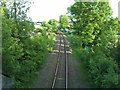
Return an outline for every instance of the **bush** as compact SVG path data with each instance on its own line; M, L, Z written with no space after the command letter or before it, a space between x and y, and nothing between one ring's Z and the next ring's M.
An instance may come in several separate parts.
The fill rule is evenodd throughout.
M22 22L22 26L24 23L24 27L25 31L23 34L23 30L21 33L20 30L16 27L15 23L16 25L15 21L11 19L7 19L3 17L4 19L2 26L3 26L3 38L2 36L3 41L3 45L2 49L3 53L2 61L3 65L3 73L4 75L9 77L15 80L15 86L13 87L20 88L31 87L31 82L32 84L35 77L35 73L40 69L42 64L43 64L47 56L49 50L50 51L51 51L54 43L55 38L55 34L54 33L50 33L48 36L46 32L36 33L33 35L29 35L31 32L33 28L33 26L28 24L30 24L31 23ZM19 31L19 34L16 32ZM19 24L19 21L18 22Z
M23 55L22 51L23 52L22 44L18 42L20 42L20 39L12 37L11 37L13 33L12 34L13 24L12 26L11 24L14 23L12 20L7 20L9 19L4 18L4 20L2 24L3 35L2 40L3 40L2 44L3 42L2 49L2 56L3 54L2 59L2 63L4 67L2 69L4 70L2 71L4 75L11 77L13 77L20 69L19 61L16 60L18 59ZM10 28L10 26L11 25L11 26L12 28Z
M43 29L40 33L39 29L35 31L34 30L35 28L33 23L29 23L31 22L26 15L26 13L30 4L30 2L18 2L20 1L14 2L10 2L10 5L9 2L2 1L1 3L2 19L3 20L2 25L2 56L2 65L3 67L2 74L8 77L9 77L15 81L15 83L14 87L17 88L26 88L31 87L31 85L36 75L36 74L45 60L47 56L48 52L48 50L52 48L54 43L55 35L56 34L50 33L50 37L49 34L48 36L46 30ZM17 13L16 11L17 9ZM6 6L7 5L9 6Z
M92 87L99 88L114 88L118 87L119 84L118 79L118 66L117 62L118 63L115 59L115 58L110 55L110 49L103 47L95 46L92 48L87 47L83 48L80 46L80 39L78 40L78 38L78 37L73 36L73 37L71 36L69 41L71 41L71 46L73 46L72 49L73 47L73 52L75 52L74 54L81 60L82 66L84 66L88 71L88 73L89 81ZM79 41L78 43L77 41L78 41Z
M68 38L72 47L76 48L80 47L78 48L82 47L82 43L80 38L78 37L80 36L73 35L75 36L71 35L68 35Z
M47 47L48 51L51 52L52 51L55 40L55 35L56 37L55 33L51 33L49 31L47 35L48 36L47 40L48 38Z
M97 51L96 49L96 53L95 51L92 57L91 57L89 62L89 66L88 70L89 68L89 73L90 73L89 75L92 85L96 86L94 87L105 88L109 88L116 87L118 84L118 73L117 69L118 71L118 66L114 59L110 57L107 57L99 48Z

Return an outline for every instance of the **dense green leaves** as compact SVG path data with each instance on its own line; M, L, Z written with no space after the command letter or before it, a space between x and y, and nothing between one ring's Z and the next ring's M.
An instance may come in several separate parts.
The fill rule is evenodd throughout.
M12 25L11 27L9 26L13 24L13 21L9 20L5 18L4 19L4 20L2 24L4 25L1 25L5 28L2 28L3 32L2 38L3 44L3 51L2 49L3 53L3 58L2 56L3 65L7 67L3 67L3 74L7 75L5 74L7 74L11 76L12 75L16 72L18 71L16 70L20 70L16 68L19 67L19 62L17 61L15 61L21 57L23 53L21 52L23 52L22 43L18 43L20 42L20 39L12 37L11 38L12 34L12 29L13 29Z
M95 54L94 52L90 58L89 65L89 70L90 74L89 76L91 80L93 80L92 84L96 86L94 87L100 87L107 88L116 87L118 84L118 68L117 63L112 59L114 58L108 57L99 49L101 48L98 48L97 50L96 48Z
M52 19L50 23L53 30L54 29L53 31L49 32L46 32L46 26L44 25L42 26L43 30L39 29L37 33L34 26L31 22L30 24L30 22L26 15L26 11L28 10L29 6L28 7L29 2L25 2L18 1L14 2L2 2L2 43L2 63L3 69L2 74L13 79L15 83L14 87L17 88L28 88L32 87L31 85L35 79L36 75L36 74L45 60L49 51L51 51L54 43L55 38L55 34L50 32L56 31L57 24L57 21L53 20ZM7 5L9 6L6 6Z
M96 39L99 37L97 37L101 32L104 33L104 28L100 26L102 26L105 24L102 22L106 22L107 19L107 22L110 18L111 13L109 5L107 2L91 2L93 3L87 2L77 2L74 4L69 8L68 9L69 13L70 11L71 17L72 15L71 22L73 23L73 27L76 33L77 34L82 38L82 42L86 44L87 46L90 42L91 43L94 45L94 42L96 42Z
M57 33L58 29L58 21L54 19L52 19L48 21L49 27L51 28L51 32L53 32ZM50 29L49 30L50 32Z
M80 59L83 65L87 68L89 76L88 74L88 76L91 83L92 87L100 88L104 88L119 87L118 78L118 64L117 60L119 60L115 57L118 57L118 51L116 50L119 46L117 42L118 40L117 34L118 30L118 18L114 18L110 15L112 15L112 12L108 2L75 2L72 6L68 8L68 12L70 15L69 17L71 25L70 30L75 32L73 37L72 34L70 37L72 46L74 46L73 48L77 55Z
M65 15L60 15L59 21L60 25L59 27L60 29L64 29L68 27L69 22L68 21L68 17Z
M50 19L48 22L44 21L42 22L42 25L40 26L42 30L48 31L47 32L54 32L54 33L57 33L58 30L58 21L54 19ZM42 26L42 27L41 26Z

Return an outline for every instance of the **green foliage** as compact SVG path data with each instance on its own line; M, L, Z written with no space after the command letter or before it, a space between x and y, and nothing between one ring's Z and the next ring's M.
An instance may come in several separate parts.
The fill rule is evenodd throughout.
M98 41L102 38L99 38L99 35L110 32L113 30L112 25L109 23L112 22L115 27L116 30L117 23L116 22L114 23L114 21L116 20L112 21L113 19L110 18L112 13L111 12L111 8L109 7L109 3L105 2L91 2L93 3L87 2L75 2L72 6L68 8L68 12L71 14L70 19L71 23L73 24L71 28L71 29L74 28L74 32L81 37L82 41L82 43L86 44L87 46L90 42L93 45L97 45L95 44L100 42ZM115 30L113 31L116 33ZM113 33L112 36L114 36ZM106 27L107 26L109 27Z
M112 59L114 58L108 57L99 49L101 48L97 48L96 50L92 55L89 60L89 71L90 75L89 73L90 80L94 81L92 82L91 82L95 87L104 88L113 88L113 87L115 88L118 84L118 67L117 63Z
M68 36L70 39L70 41L73 48L75 45L75 49L77 47L82 47L81 40L79 36L74 35L70 35Z
M14 87L17 88L28 88L32 87L32 84L35 79L36 75L37 75L36 72L38 72L48 55L48 51L51 51L54 43L55 38L55 34L50 32L49 31L49 35L45 30L45 28L43 25L43 30L38 30L38 32L35 32L33 23L32 25L26 16L26 12L28 8L26 7L28 5L25 5L30 3L17 1L15 2L11 2L13 4L10 4L10 2L3 2L5 4L2 4L2 41L2 55L3 53L2 59L2 63L3 67L2 74L8 77L9 77L15 81L15 83ZM6 3L9 6L7 7L6 8ZM12 12L9 11L13 10L12 11ZM34 35L33 33L34 31Z
M52 19L48 21L48 24L50 24L51 31L49 28L49 31L56 33L58 32L58 21L54 19Z
M60 29L64 29L68 27L68 22L69 24L68 19L69 18L65 15L60 15L59 21L60 25L59 27Z
M56 37L55 33L48 33L47 36L48 36L48 40L49 42L47 44L48 50L50 53L53 49L53 47L55 40L55 35Z
M112 14L111 9L108 2L78 2L76 1L72 6L68 8L68 11L70 15L69 18L71 22L70 25L71 27L69 28L70 30L75 32L74 35L74 36L69 37L72 39L70 40L74 50L73 50L77 56L81 61L85 68L86 67L88 71L88 76L91 83L92 87L101 88L106 88L119 87L118 73L118 66L119 68L118 61L120 61L116 58L119 56L118 51L117 52L119 46L117 43L117 41L118 39L116 34L118 33L118 18L112 18L111 16Z
M90 83L91 87L98 88L115 88L120 86L118 86L119 84L118 75L119 75L118 69L118 65L119 61L118 63L115 58L110 55L110 52L108 55L108 53L109 49L108 52L104 47L103 45L103 47L97 46L93 48L95 49L91 49L88 47L82 48L80 45L80 41L79 41L80 39L76 36L69 36L72 48L73 48L73 52L77 58L78 57L81 61L82 65L83 65L85 69L86 68L88 72L88 76ZM118 56L119 55L116 55L116 59ZM113 52L111 53L112 55L113 53Z
M7 67L3 67L3 74L6 74L4 75L9 74L7 75L12 76L16 73L18 72L16 71L20 69L19 62L16 60L18 59L23 55L22 51L23 53L22 43L18 43L20 42L20 39L12 37L11 38L12 34L12 29L15 27L12 27L14 25L12 25L14 22L5 18L4 19L4 20L2 24L3 36L2 34L3 38L2 36L3 47L3 51L2 49L3 53L3 55L2 62L3 60L3 65ZM10 26L11 24L11 27Z
M55 33L57 33L58 29L58 21L54 19L50 19L48 22L44 21L43 20L41 27L42 25L42 29L48 32Z

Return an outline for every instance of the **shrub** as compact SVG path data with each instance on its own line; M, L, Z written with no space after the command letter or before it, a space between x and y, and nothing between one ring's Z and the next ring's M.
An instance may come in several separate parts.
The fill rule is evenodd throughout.
M93 56L90 58L89 65L89 74L90 72L89 76L92 84L93 85L96 87L105 88L109 88L116 87L118 84L118 73L117 69L118 71L118 66L114 59L110 57L107 57L102 51L98 50L97 50L97 52L95 52Z

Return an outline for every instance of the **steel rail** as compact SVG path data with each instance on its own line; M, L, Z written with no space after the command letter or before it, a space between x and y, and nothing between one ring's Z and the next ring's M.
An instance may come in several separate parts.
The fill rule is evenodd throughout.
M65 77L64 75L65 83L64 81L65 85L64 83L66 90L68 87L68 67L67 63L68 65L67 60L67 55L65 43L65 39L62 33L60 32L59 34L60 38L60 42L58 55L56 67L53 81L52 86L52 88L55 88L55 86L57 79L57 75L59 75L58 72L60 71L58 71L60 67L60 56L61 52L60 54L61 49L60 51L61 43L62 38L63 38L64 48L65 62L64 66L65 65L64 69L65 67L64 71L65 69Z
M68 65L67 58L67 54L65 44L65 39L63 35L62 34L64 42L64 47L65 51L64 49L65 53L65 64L66 68L65 66L65 71L66 77L65 75L66 79L65 77L66 81L66 88L68 88Z
M59 66L60 55L60 51L61 41L61 37L59 32L60 40L60 42L58 55L57 63L55 71L54 79L52 84L52 88L54 88L56 82L57 74Z

